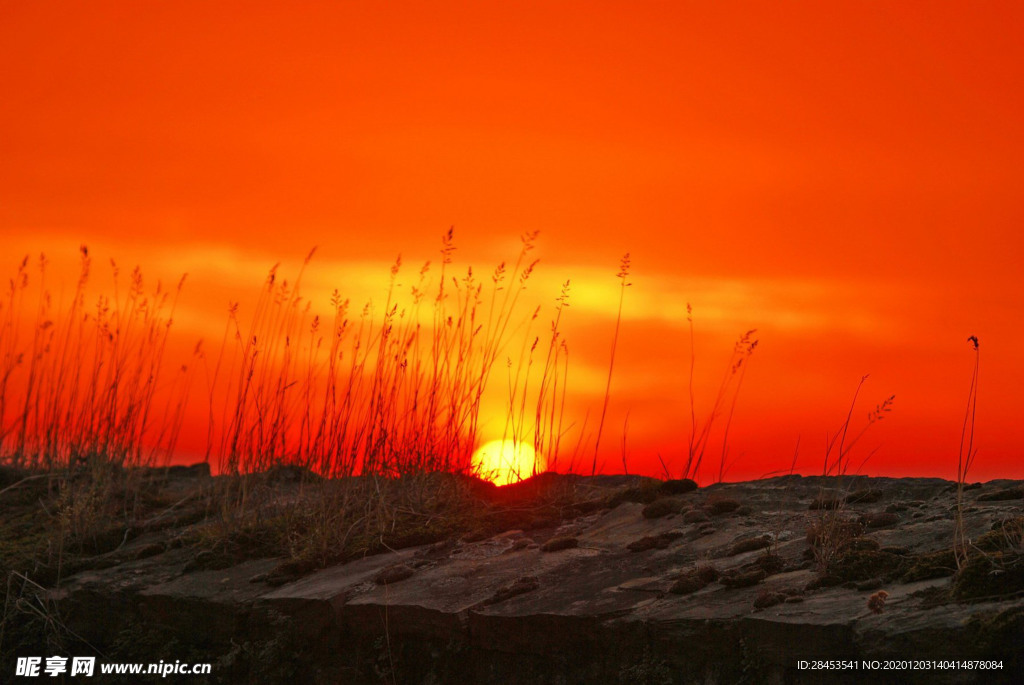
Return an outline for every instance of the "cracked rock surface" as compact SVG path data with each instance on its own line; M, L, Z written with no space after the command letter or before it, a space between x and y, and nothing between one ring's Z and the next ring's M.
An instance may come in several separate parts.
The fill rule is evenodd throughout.
M69 627L96 644L110 643L124 628L111 614L167 628L213 654L247 653L245 682L294 682L351 683L619 683L814 682L817 675L797 667L801 660L999 660L1003 668L984 672L960 669L900 672L900 682L1024 682L1024 594L1004 584L991 594L963 585L949 551L953 542L955 484L937 479L784 477L695 489L665 487L652 502L615 501L614 492L631 482L592 482L610 493L609 506L544 528L504 531L480 541L451 540L374 555L327 568L276 587L266 581L280 559L249 559L221 569L197 569L187 549L173 548L70 576L51 594ZM979 582L1018 575L1022 544L1013 527L1023 514L1020 482L994 481L967 490L964 514L968 538L989 541ZM861 682L866 672L832 671L822 682ZM225 665L211 681L236 682L237 673ZM127 546L141 548L152 541L140 537Z

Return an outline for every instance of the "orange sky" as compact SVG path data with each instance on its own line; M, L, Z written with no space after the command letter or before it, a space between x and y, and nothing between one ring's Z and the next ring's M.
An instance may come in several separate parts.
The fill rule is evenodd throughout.
M746 377L730 439L734 479L788 467L798 436L801 472L820 471L824 437L842 421L859 377L870 372L856 417L895 392L895 410L864 444L868 473L952 476L973 360L966 336L982 339L976 477L1021 476L1022 313L1024 108L1024 7L1015 3L440 3L215 3L181 2L2 3L0 26L0 235L7 274L29 250L65 259L71 288L78 244L169 279L191 273L175 333L184 351L199 337L218 338L229 299L254 300L267 267L280 260L293 271L311 246L320 246L305 292L325 303L332 288L379 299L396 253L410 265L435 257L442 231L456 226L459 262L487 270L515 253L521 232L540 229L538 278L529 292L550 310L562 280L573 280L570 336L575 411L599 411L614 321L618 259L629 250L633 263L605 437L614 468L628 410L629 450L637 470L656 473L659 452L673 465L688 435L686 302L692 302L697 330L697 410L706 412L735 337L753 327L761 341Z

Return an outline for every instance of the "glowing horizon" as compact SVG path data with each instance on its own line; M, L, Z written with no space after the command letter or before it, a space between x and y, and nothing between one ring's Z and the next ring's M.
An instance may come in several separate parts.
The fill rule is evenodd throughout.
M971 478L1023 477L1024 424L1018 418L1024 360L1016 348L1023 329L1021 135L1024 8L1006 5L763 7L751 3L741 11L696 4L530 4L515 9L461 4L375 8L319 5L299 11L272 5L110 3L10 7L0 28L2 164L0 171L0 276L10 277L25 254L47 253L54 298L74 291L78 244L88 244L96 259L90 297L111 289L106 259L170 285L189 273L175 316L167 364L187 364L198 339L208 352L219 344L232 301L249 317L269 267L292 279L310 248L319 247L304 276L303 291L315 312L326 313L335 288L356 307L383 302L396 255L404 259L397 279L406 295L424 261L439 263L440 234L455 225L454 274L471 267L484 283L499 262L515 259L523 232L540 230L535 255L540 261L519 308L524 333L535 306L542 309L529 330L544 343L563 282L571 283L562 325L569 358L565 427L558 465L589 471L617 311L619 258L629 251L632 262L599 461L604 470L662 474L660 459L678 470L691 438L689 304L693 305L696 420L706 421L737 337L754 328L761 344L749 362L729 434L727 479L751 478L789 468L799 439L798 472L820 472L826 438L845 418L857 381L869 373L854 418L859 423L885 397L896 394L894 409L857 447L868 474L953 477L974 355L966 338L979 336L978 457ZM505 358L497 360L481 413L481 438L500 437L507 412ZM204 367L198 378L176 459L189 462L205 453ZM725 416L709 444L705 479L715 478ZM519 364L519 338L503 353Z

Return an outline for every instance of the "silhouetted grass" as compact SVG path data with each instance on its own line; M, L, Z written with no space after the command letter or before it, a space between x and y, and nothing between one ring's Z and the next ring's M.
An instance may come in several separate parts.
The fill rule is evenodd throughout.
M82 245L80 274L69 304L55 303L47 284L47 257L40 255L33 279L27 256L21 261L0 309L0 461L19 468L58 469L101 463L120 467L149 464L172 455L183 416L190 371L185 364L168 380L164 358L176 302L185 278L171 291L159 284L147 292L141 270L133 269L124 292L119 268L112 260L113 294L86 299L92 261L86 247ZM157 388L169 382L180 390L165 393L165 401L157 399Z
M598 453L611 392L611 384L613 375L617 345L621 323L625 289L631 285L627 280L629 275L630 261L630 256L627 252L621 260L620 269L617 276L620 280L620 293L616 321L611 349L608 373L603 403L595 441L591 475L595 474L597 470Z
M209 488L205 512L218 522L208 532L216 546L234 545L261 530L278 530L275 547L304 562L322 564L359 539L371 550L401 530L419 531L427 538L452 529L462 480L431 479L431 474L473 474L472 454L480 441L481 408L496 366L506 368L508 395L503 438L533 446L539 461L519 478L558 468L598 470L630 270L629 253L620 261L618 306L605 387L596 433L566 420L570 348L563 329L570 302L569 280L556 298L548 332L535 332L543 308L524 311L522 295L535 269L535 233L524 234L518 255L482 278L470 268L456 270L454 233L443 234L438 264L425 263L404 286L402 257L395 259L382 302L357 307L335 289L325 316L304 289L303 277L316 252L311 250L294 276L286 279L278 265L271 268L251 308L230 302L216 357L195 346L194 362L169 375L163 367L176 301L185 279L172 290L145 288L141 271L134 269L125 288L112 262L114 292L87 306L91 261L87 248L81 249L81 273L70 304L54 305L46 288L46 260L40 258L37 289L31 290L28 258L20 264L0 314L0 460L19 469L78 470L87 477L58 477L58 505L52 515L63 545L85 549L88 539L130 529L142 510L131 468L171 458L183 418L195 362L202 362L207 421L206 458L228 476ZM728 439L747 364L758 344L751 329L736 342L706 420L698 423L693 378L696 361L692 308L687 308L691 342L690 395L691 433L681 477L698 476L717 420L726 417L717 479L723 479L728 465ZM859 436L847 440L848 416L837 444L837 460L826 455L826 471L846 472L848 451ZM298 492L285 497L276 492L284 475L297 481ZM628 413L619 450L626 471ZM571 460L563 441L574 438Z
M407 301L401 298L395 282L402 266L400 257L392 267L390 285L381 310L368 303L356 317L350 313L350 303L336 290L332 297L333 317L328 322L311 313L310 303L301 292L302 271L291 285L272 270L244 334L236 305L230 308L232 332L213 376L217 377L226 366L227 388L218 390L222 404L219 424L211 430L211 452L220 454L223 473L256 473L278 464L298 465L329 477L372 475L392 477L428 471L467 472L477 439L481 402L495 364L515 327L518 299L536 263L528 260L536 236L524 236L522 249L511 270L501 263L486 282L479 281L470 267L461 277L452 276L453 234L444 235L438 279L432 296L425 290L431 264L424 265ZM542 399L557 394L548 381L558 361L549 354L532 434L537 445L551 441L540 430L548 416ZM524 404L512 422L513 439L526 441ZM557 327L551 345L557 355ZM518 401L526 402L525 387Z
M568 380L568 346L560 326L569 298L568 281L557 299L544 364L530 376L539 336L528 346L532 318L520 314L521 296L538 262L532 257L537 233L524 234L520 251L510 266L500 263L486 279L479 279L471 268L453 274L454 235L450 230L442 238L440 265L424 264L408 293L400 292L401 257L394 263L382 309L369 303L355 314L339 290L332 293L330 315L321 318L303 291L303 274L315 254L312 250L291 282L272 267L250 313L232 302L217 357L209 359L198 344L193 356L204 364L208 423L206 456L227 475L205 489L204 517L217 522L204 535L214 548L237 547L240 540L265 537L300 563L323 564L349 549L366 550L397 543L394 535L428 539L468 526L452 503L464 502L462 480L431 479L431 473L468 474L478 438L481 404L495 365L508 358L510 396L506 429L516 443L532 444L545 461L521 478L559 463ZM125 290L118 268L112 261L113 293L98 295L90 308L87 291L92 263L87 249L81 248L81 273L70 303L54 304L47 289L45 256L33 277L28 257L20 263L0 312L0 462L30 480L45 474L48 496L40 500L54 537L47 547L48 580L58 579L76 555L123 544L147 509L140 500L153 473L137 469L170 459L187 405L193 364L168 379L162 368L176 302L185 278L171 291L145 288L140 269L133 270ZM507 349L517 334L524 337L514 379ZM297 480L297 492L285 496L279 492L283 473Z
M847 550L849 543L862 533L863 525L846 516L846 507L851 495L844 487L843 480L848 475L852 450L874 425L883 420L890 411L895 400L895 394L886 398L868 413L866 422L856 434L850 435L851 425L859 396L868 376L864 375L860 380L856 388L844 421L826 442L822 471L822 476L835 476L838 489L842 495L827 495L823 489L810 507L820 512L808 528L808 541L811 545L818 570L825 575ZM861 462L861 466L871 457L872 452Z
M974 439L977 399L978 378L980 365L979 342L977 336L972 335L967 340L972 344L975 360L969 391L958 454L955 526L953 547L958 569L962 570L968 562L970 542L967 538L963 518L963 494L968 472L975 458Z
M690 405L691 429L685 463L680 478L698 479L700 470L716 420L721 416L724 404L729 400L729 409L722 441L722 449L718 472L718 482L723 481L726 470L726 460L728 452L728 436L748 362L756 349L759 341L753 337L757 329L752 329L740 336L734 347L711 409L706 419L698 426L693 382L696 363L696 356L692 306L687 303L687 319L690 335L690 372L688 385ZM662 462L667 475L668 467Z

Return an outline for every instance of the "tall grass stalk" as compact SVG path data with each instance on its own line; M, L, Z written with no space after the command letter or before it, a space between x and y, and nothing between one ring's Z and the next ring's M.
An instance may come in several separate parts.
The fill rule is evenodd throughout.
M814 526L814 541L813 548L819 571L825 573L844 551L850 537L845 514L846 500L843 481L849 470L851 451L875 424L883 420L892 409L896 395L890 395L869 412L865 424L854 436L848 437L859 394L869 376L864 374L857 385L845 420L831 436L826 436L826 442L822 476L835 476L837 480L836 490L844 495L831 502L823 486L819 492L820 514Z
M534 455L544 460L543 470L557 468L559 456L567 388L568 358L568 346L560 328L563 312L569 305L570 280L563 284L561 293L556 300L556 313L551 325L551 334L538 392L534 420ZM538 472L536 463L533 471Z
M967 538L963 515L963 494L968 473L977 453L974 447L974 440L980 360L979 342L977 336L972 335L967 339L972 346L975 357L958 454L956 508L954 542L954 552L958 569L962 569L968 560L970 542Z
M169 383L172 389L161 396L157 391L165 381L164 359L177 300L185 282L184 275L172 291L159 284L147 293L141 270L136 267L129 276L126 292L122 294L120 270L112 260L113 296L99 295L92 309L85 304L92 263L87 246L80 247L80 274L70 302L62 312L60 303L54 303L47 282L48 258L40 254L37 270L38 285L33 304L27 304L31 281L28 257L21 262L4 301L0 331L0 460L18 468L61 469L79 465L107 464L119 467L148 464L171 456L182 420L191 371L185 364Z
M744 334L734 346L732 361L729 373L730 377L736 377L738 373L733 391L722 439L722 445L717 482L723 482L727 470L728 442L729 434L748 365L746 363L752 355L758 344L758 340L750 341L756 330L752 329Z
M453 276L454 234L450 230L442 236L441 263L427 323L422 309L428 301L430 263L421 268L409 300L400 296L401 256L394 262L381 310L368 302L356 320L349 313L349 303L336 290L331 299L333 317L324 320L315 314L301 290L301 273L292 285L277 278L277 268L271 270L244 337L234 307L231 315L235 334L222 351L210 378L220 377L224 366L232 370L228 391L220 391L221 423L210 430L222 456L221 470L231 473L253 473L284 464L295 465L329 476L373 475L392 476L430 471L466 471L477 439L482 401L494 363L517 328L518 301L537 262L528 260L537 234L525 234L520 254L511 270L499 264L486 284L469 269L461 276ZM565 391L549 380L544 389L553 396ZM548 404L541 404L545 425L553 425ZM520 437L522 415L511 427L514 438ZM556 370L560 347L548 369ZM511 399L525 402L525 394Z
M826 446L823 464L823 476L837 476L841 478L848 473L850 455L851 451L867 433L873 425L882 420L891 412L895 398L895 394L886 398L868 413L865 425L854 435L848 439L848 434L859 394L869 375L864 375L860 380L856 388L845 420L831 436L826 438Z
M610 396L611 384L614 368L617 345L621 323L625 289L631 285L627 280L629 275L630 263L630 254L626 252L620 263L620 270L617 275L620 280L620 294L617 314L611 349L608 373L604 398L596 435L591 472L592 475L596 473L599 449Z
M724 478L729 432L749 359L757 348L759 341L755 339L756 329L749 330L740 336L734 346L710 412L698 430L693 383L695 364L694 330L691 305L687 304L687 319L690 331L691 355L689 389L691 424L691 432L684 466L681 477L697 480L716 420L722 414L724 405L729 402L729 410L722 440L722 452L718 472L719 482Z
M687 477L691 475L691 467L696 454L697 424L694 385L696 359L694 326L692 312L692 304L688 302L686 307L690 341L690 359L688 389L690 407L691 423L687 465L682 477Z

